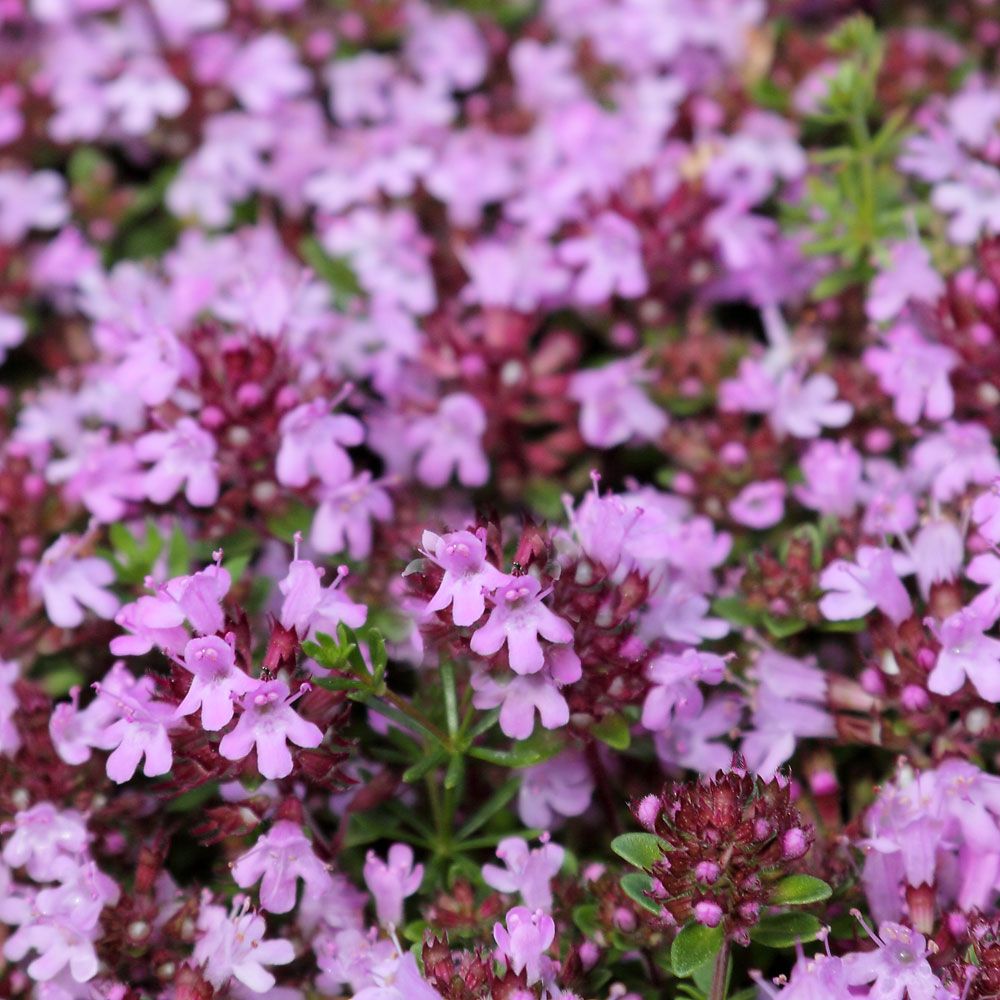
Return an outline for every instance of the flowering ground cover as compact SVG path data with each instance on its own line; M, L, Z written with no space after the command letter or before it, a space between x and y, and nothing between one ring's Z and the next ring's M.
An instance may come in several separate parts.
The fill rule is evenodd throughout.
M1000 983L1000 4L797 0L0 0L0 998L16 1000L997 1000Z

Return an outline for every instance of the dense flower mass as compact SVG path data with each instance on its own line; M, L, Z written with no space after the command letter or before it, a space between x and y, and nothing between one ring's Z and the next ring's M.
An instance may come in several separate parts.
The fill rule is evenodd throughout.
M0 0L0 997L4 1000L917 1000L996 1000L1000 982L1000 4L836 0Z

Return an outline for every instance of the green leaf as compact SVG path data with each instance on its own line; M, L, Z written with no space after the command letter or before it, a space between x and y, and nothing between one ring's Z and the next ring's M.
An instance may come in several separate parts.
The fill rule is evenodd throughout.
M572 918L577 927L588 937L594 937L600 928L599 911L599 904L585 904L575 907L572 912Z
M484 825L507 805L520 789L521 779L517 777L513 777L503 784L466 822L458 831L455 839L460 842L465 840Z
M626 895L640 906L652 913L660 914L660 907L644 893L652 889L654 879L642 872L630 872L623 876L620 881L621 888Z
M801 619L793 618L776 618L766 612L761 620L773 638L781 639L792 636L806 629L808 624Z
M412 783L422 778L435 767L441 764L446 759L446 755L443 750L439 749L429 753L421 760L407 769L402 776L402 780L407 783Z
M712 609L715 614L738 626L744 627L755 626L759 621L759 613L747 607L741 598L735 597L716 598L712 603Z
M688 977L698 968L714 958L723 943L723 929L721 925L714 928L710 928L698 923L691 922L687 924L678 934L674 940L671 949L671 963L675 975L679 977Z
M611 848L617 855L636 867L642 869L649 869L662 858L666 845L653 834L636 832L619 835L611 841Z
M631 739L628 721L621 715L616 713L605 716L594 724L591 728L592 734L613 749L621 751L628 749Z
M832 888L822 880L806 874L794 874L783 879L775 885L769 900L769 905L789 905L793 906L806 905L828 899L832 894Z
M751 928L750 935L753 941L771 948L783 948L792 947L798 942L805 943L816 939L821 930L821 924L814 915L798 912L788 912L763 917L755 928Z

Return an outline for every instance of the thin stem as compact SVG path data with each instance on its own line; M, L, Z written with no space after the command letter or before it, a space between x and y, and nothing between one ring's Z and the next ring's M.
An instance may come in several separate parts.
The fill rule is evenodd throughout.
M445 748L450 749L451 745L449 737L431 722L408 701L392 691L387 689L382 696L388 702L400 712L418 724L433 735L436 740Z
M729 939L724 939L721 947L716 957L711 988L708 1000L726 1000L729 958Z

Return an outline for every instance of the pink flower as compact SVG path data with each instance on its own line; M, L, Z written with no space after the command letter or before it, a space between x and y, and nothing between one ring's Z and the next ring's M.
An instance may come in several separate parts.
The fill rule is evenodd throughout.
M890 258L871 282L866 303L866 310L869 318L877 322L884 322L894 319L904 308L909 301L934 303L945 290L944 281L931 264L930 256L925 247L916 240L894 242L888 249Z
M646 358L640 354L629 358L607 364L600 368L578 372L571 378L568 395L581 404L580 429L584 440L593 447L610 448L625 443L634 437L644 440L656 440L668 426L668 418L663 410L650 401L640 385L651 380L652 376L642 371Z
M476 534L466 531L452 532L442 537L425 530L422 541L426 555L445 571L440 586L428 603L426 612L436 612L451 606L453 621L458 627L470 626L481 618L485 610L485 595L494 591L507 579L506 575L486 559L486 548L483 531Z
M304 93L311 85L310 73L298 63L296 49L287 37L274 33L260 34L241 49L226 75L226 83L243 106L249 111L262 114L268 114L278 109L283 101Z
M353 479L334 486L321 485L316 493L319 502L310 531L309 542L316 551L325 554L337 554L346 551L352 560L359 561L367 558L371 553L373 537L373 521L388 522L393 515L393 505L388 492L372 479L372 474L366 470Z
M179 651L189 635L183 627L185 617L183 610L164 588L155 595L141 597L135 602L124 606L115 618L116 624L132 634L111 639L110 648L113 655L119 656L142 655L155 647L171 651Z
M992 483L988 490L977 497L972 506L972 519L982 536L994 544L1000 543L1000 478Z
M908 593L900 580L894 565L893 554L889 549L862 546L858 549L856 564L843 560L836 560L826 567L820 577L819 585L828 592L819 602L819 609L828 620L839 621L863 617L876 607L898 625L912 615L912 607Z
M483 486L489 478L489 465L482 447L482 437L487 427L486 416L480 403L468 393L456 393L443 397L436 414L415 419L406 430L406 441L418 455L416 471L421 481L431 487L443 487L454 473L463 485L469 487Z
M557 616L543 604L538 580L530 576L507 576L505 580L499 583L492 599L494 603L487 622L472 635L470 645L473 652L483 656L493 656L506 643L510 666L517 674L529 674L541 670L544 663L544 653L538 636L558 644L572 643L573 631L568 622Z
M14 685L20 674L20 669L17 661L8 661L0 659L0 755L14 756L21 744L21 738L13 718L19 707Z
M342 622L352 628L359 628L365 623L367 616L367 607L353 602L337 587L345 574L340 572L332 585L325 588L320 583L325 571L315 566L311 561L297 558L290 563L288 575L277 585L284 598L280 613L281 624L286 628L294 628L301 638L314 638L319 632L334 636L338 625ZM296 537L296 553L299 545Z
M511 909L506 916L505 925L498 922L494 926L494 939L498 947L499 956L508 963L515 975L525 973L527 983L530 987L542 979L542 961L545 952L555 940L555 925L553 919L539 910L533 912L523 905Z
M972 484L987 485L1000 474L1000 464L987 427L977 423L956 423L948 420L937 433L927 434L911 451L910 464L916 481L912 485L917 488L929 486L934 499L945 503L954 499Z
M232 866L233 878L237 885L245 889L261 880L260 893L261 907L273 913L287 913L295 906L297 879L303 879L309 893L319 896L334 885L328 869L316 856L311 845L298 824L285 820L277 820L268 833L260 837L252 848L240 856Z
M1000 607L989 610L975 607L966 607L939 622L928 618L927 624L941 645L935 665L928 677L928 689L936 694L947 695L955 694L968 679L983 700L995 703L1000 701L1000 640L984 635L995 623Z
M700 714L690 717L677 715L666 730L655 733L654 743L659 761L667 772L676 773L687 770L710 774L730 766L732 759L732 748L728 742L721 742L719 738L727 739L739 728L744 708L743 699L729 695L718 695L706 702Z
M275 978L264 966L289 964L296 956L291 942L285 939L263 940L266 929L264 918L248 909L248 900L238 895L228 915L223 907L203 902L197 922L198 937L193 952L194 961L204 969L205 977L219 991L234 978L255 993L266 994L275 986Z
M85 854L92 838L83 815L74 809L60 810L50 802L40 802L30 808L17 812L11 822L3 824L0 831L8 835L2 854L3 861L13 869L24 868L30 877L37 882L63 881L72 876Z
M187 644L183 656L183 664L194 676L187 694L175 710L178 716L188 715L201 708L201 724L206 731L216 731L227 725L234 715L233 698L247 693L258 684L235 665L235 654L230 644L215 636L192 638Z
M344 447L360 445L364 438L364 428L356 418L343 414L332 414L329 400L320 398L296 407L283 417L280 424L281 442L276 461L276 479L285 486L305 487L311 478L316 478L329 485L338 486L349 480L353 472L351 460Z
M165 593L177 603L184 615L196 631L206 634L218 632L224 627L225 617L221 604L231 585L231 576L221 565L222 551L218 549L215 553L216 560L214 564L191 575L179 576L168 581L163 588Z
M292 703L304 690L290 698L288 685L279 680L260 683L243 696L241 703L243 711L235 728L224 736L219 745L219 753L228 760L238 760L247 756L255 746L257 753L257 769L264 778L274 779L285 777L292 772L293 763L287 742L306 748L317 748L323 740L323 733L316 725L301 718L291 707Z
M549 911L552 905L551 880L560 870L566 852L562 847L547 840L547 835L543 835L542 843L538 848L530 849L527 841L519 837L509 837L501 840L496 849L496 855L504 864L504 868L489 863L482 866L482 875L486 884L499 891L507 893L519 893L525 906L532 910Z
M155 463L145 474L146 495L155 503L167 503L184 486L186 499L193 506L205 507L213 505L218 498L219 488L215 457L216 445L214 438L189 417L181 417L172 430L149 432L136 441L136 453L140 460Z
M518 798L518 813L521 820L527 827L551 828L564 817L579 816L590 806L594 788L594 780L589 766L582 753L570 750L523 771Z
M688 648L679 654L662 654L651 661L647 669L647 676L651 684L643 705L641 720L645 728L653 732L667 729L675 715L691 718L701 713L704 699L698 686L699 682L715 686L721 683L725 674L725 662L722 657Z
M106 764L106 774L119 785L132 778L140 762L144 757L143 774L150 778L168 773L172 767L173 757L168 731L176 725L174 711L171 705L153 700L153 683L151 678L135 679L123 669L116 674L113 684L106 686L100 682L93 685L100 696L108 699L116 710L116 717L103 730L95 734L94 746L111 751Z
M893 397L895 414L903 423L916 424L923 413L928 420L941 421L951 416L954 409L954 396L948 375L959 364L958 356L949 348L927 341L914 326L903 323L895 326L882 336L886 347L871 347L864 353L864 363L878 378L882 389Z
M794 488L795 496L802 504L823 514L844 517L851 515L857 504L861 487L862 471L862 458L848 440L837 441L821 440L811 445L801 461L805 483Z
M883 1000L903 1000L904 995L911 1000L937 1000L941 995L941 984L927 960L929 953L925 937L911 928L887 921L881 924L877 936L863 923L864 928L877 946L873 951L861 952L846 955L843 960L846 981L853 986L872 983L870 996L876 996Z
M751 483L744 487L730 503L728 509L730 516L739 523L748 527L760 530L772 527L781 521L785 512L784 502L788 489L782 480L768 480Z
M390 848L385 862L372 851L367 853L363 872L365 883L373 897L379 922L392 927L399 925L403 916L403 901L418 890L423 879L424 869L422 864L414 865L413 851L408 844L395 843Z
M547 651L545 668L533 674L508 677L502 683L486 671L473 672L471 682L475 692L473 703L477 708L486 709L501 706L499 721L501 729L508 737L525 740L533 731L536 710L544 728L555 729L566 725L569 720L569 706L560 690L562 686L579 680L582 675L580 660L572 649L554 648Z
M55 483L65 482L64 494L68 500L81 502L98 522L109 523L121 520L127 511L129 502L145 498L143 480L133 448L129 443L109 443L106 434L97 433L87 438L73 456L49 463L47 474L48 481Z
M800 371L788 368L777 380L777 397L769 415L772 426L779 437L786 434L805 439L817 437L824 427L840 428L846 425L852 417L853 409L849 403L837 399L837 385L828 374L815 374L805 379Z
M29 175L21 169L0 170L0 243L11 245L18 243L33 229L51 230L57 228L67 221L69 210L65 197L66 183L61 175L51 170L41 170Z
M583 306L599 305L616 294L626 298L637 298L647 292L648 284L642 260L640 234L633 224L615 212L604 211L590 223L590 231L584 235L563 240L558 247L558 256L563 263L581 269L575 280L572 293L578 303Z
M77 558L75 554L81 541L74 535L63 535L45 551L30 580L30 591L44 601L47 616L56 625L63 628L74 628L83 622L84 608L88 608L101 618L112 619L119 607L119 600L104 588L110 586L115 580L114 570L108 562L98 557Z

